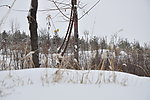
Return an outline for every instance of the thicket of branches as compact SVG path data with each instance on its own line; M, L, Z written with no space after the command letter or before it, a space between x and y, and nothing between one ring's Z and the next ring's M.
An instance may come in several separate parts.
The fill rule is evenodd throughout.
M98 70L113 70L126 72L139 75L146 76L150 76L150 44L144 44L142 47L138 41L130 42L126 39L122 39L116 36L117 35L112 36L112 38L110 42L107 41L107 37L98 37L94 36L89 38L88 34L85 32L85 36L80 38L79 39L79 63L77 68L75 64L74 66L73 57L73 37L71 37L70 41L62 62L61 67L71 69L87 69ZM27 36L25 32L18 30L13 33L12 35L11 31L3 31L0 35L0 56L0 70L17 69L31 68L34 66L33 62L31 58L32 54L31 49L30 39L28 35ZM56 60L57 51L59 47L60 47L63 40L64 39L59 36L57 30L53 36L50 36L46 31L42 31L40 32L39 41L40 65L40 67L51 67L49 68L59 67Z

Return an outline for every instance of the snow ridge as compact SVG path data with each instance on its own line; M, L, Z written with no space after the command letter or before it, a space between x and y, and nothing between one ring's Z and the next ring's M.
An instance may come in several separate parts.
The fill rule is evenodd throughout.
M85 91L90 91L85 89L86 87L90 88L95 89L98 91L101 91L98 89L103 88L104 92L107 89L111 91L111 89L115 89L113 87L119 88L116 91L116 92L123 88L124 89L128 88L130 92L130 89L138 89L138 92L140 92L139 89L140 89L144 90L142 94L142 96L143 94L145 99L142 100L149 100L150 96L148 94L150 91L150 78L148 77L141 77L134 75L121 72L110 71L90 70L71 70L65 69L43 68L40 68L36 69L17 70L11 71L1 71L0 74L0 100L10 100L19 100L19 98L14 98L13 94L18 96L20 95L16 92L18 91L24 94L23 91L30 91L34 92L30 94L30 95L37 91L37 92L43 90L44 93L48 91L52 90L50 88L55 88L61 91L63 90L61 89L68 89L68 91L73 91L68 88L68 87L72 88L73 87L79 87L79 91L83 89L84 87ZM135 99L126 98L126 100L133 100ZM114 99L109 99L103 98L106 100L112 100ZM139 96L138 99L136 98L135 100L140 100ZM43 100L38 98L35 100ZM11 97L12 99L7 99ZM44 100L49 100L45 98ZM22 100L26 100L28 99L24 99ZM90 100L92 99L88 99L86 100ZM46 89L50 89L51 90L48 90ZM133 97L135 96L136 97L134 94ZM117 100L116 97L115 100ZM41 93L43 92L38 92Z

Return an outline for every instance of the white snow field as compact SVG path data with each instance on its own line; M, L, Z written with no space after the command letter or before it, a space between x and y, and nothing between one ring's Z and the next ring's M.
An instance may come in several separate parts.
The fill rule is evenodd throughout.
M150 100L150 78L148 77L141 77L134 75L121 72L106 71L102 71L94 70L93 71L75 70L60 69L48 68L47 69L43 68L40 68L36 69L29 69L9 71L0 71L0 100Z

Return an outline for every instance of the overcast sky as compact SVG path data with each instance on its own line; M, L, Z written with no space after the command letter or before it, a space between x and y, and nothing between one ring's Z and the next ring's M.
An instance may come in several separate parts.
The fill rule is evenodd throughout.
M82 37L85 30L89 31L91 37L92 36L98 36L102 37L103 36L107 36L109 37L120 30L120 29L124 29L117 35L123 38L128 38L130 41L137 40L141 42L139 43L150 42L150 0L101 0L99 4L93 9L89 13L89 14L84 17L79 22L79 35ZM17 12L12 10L9 14L8 18L7 19L3 25L0 30L3 31L4 29L6 30L10 30L10 24L11 20L14 20L19 24L20 30L23 30L29 33L28 28L28 22L26 17L28 14L28 12ZM53 19L54 25L54 26L60 30L59 34L64 37L67 27L68 23L66 22L59 22L63 20L60 13L58 16ZM46 17L47 15L51 15L53 17L59 12L50 11L48 12L38 12L38 19L39 29L44 28L46 28L46 22L47 24ZM28 10L30 7L30 0L16 0L16 2L13 8L14 9L24 10ZM79 0L82 2L81 5L88 4L85 8L81 10L79 8L79 17L82 15L84 10L88 10L97 0ZM39 0L39 9L45 9L54 8L54 5L47 0ZM0 20L4 17L8 10L9 9L5 7L1 7L3 8L0 8ZM0 0L0 5L6 4L11 5L13 1L14 0ZM51 29L51 33L53 32L54 28L53 26ZM69 3L69 0L65 0L68 1Z

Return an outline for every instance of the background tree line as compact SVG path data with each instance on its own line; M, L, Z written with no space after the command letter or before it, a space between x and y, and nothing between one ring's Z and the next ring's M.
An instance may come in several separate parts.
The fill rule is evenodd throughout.
M87 32L83 37L79 38L79 64L81 68L82 69L103 70L113 70L126 72L135 74L139 75L150 76L150 44L144 44L142 47L138 41L130 42L126 39L119 38L114 35L110 41L111 42L108 42L107 37L99 37L95 36L91 37L88 36ZM11 31L3 31L0 35L0 52L1 56L0 60L1 70L14 69L18 69L31 68L33 67L31 59L24 58L27 54L31 52L31 45L30 38L26 33L19 30L17 30L13 33L13 35ZM40 57L40 61L41 67L57 67L55 56L59 47L60 47L63 40L63 39L64 38L59 36L59 32L55 31L54 35L50 35L46 30L43 30L39 31L39 41L38 41ZM73 44L73 36L72 36L69 43L68 47L66 51L65 56L72 56L74 48L72 44ZM73 66L71 65L67 65L67 64L64 66ZM74 68L72 67L65 67L68 68Z

